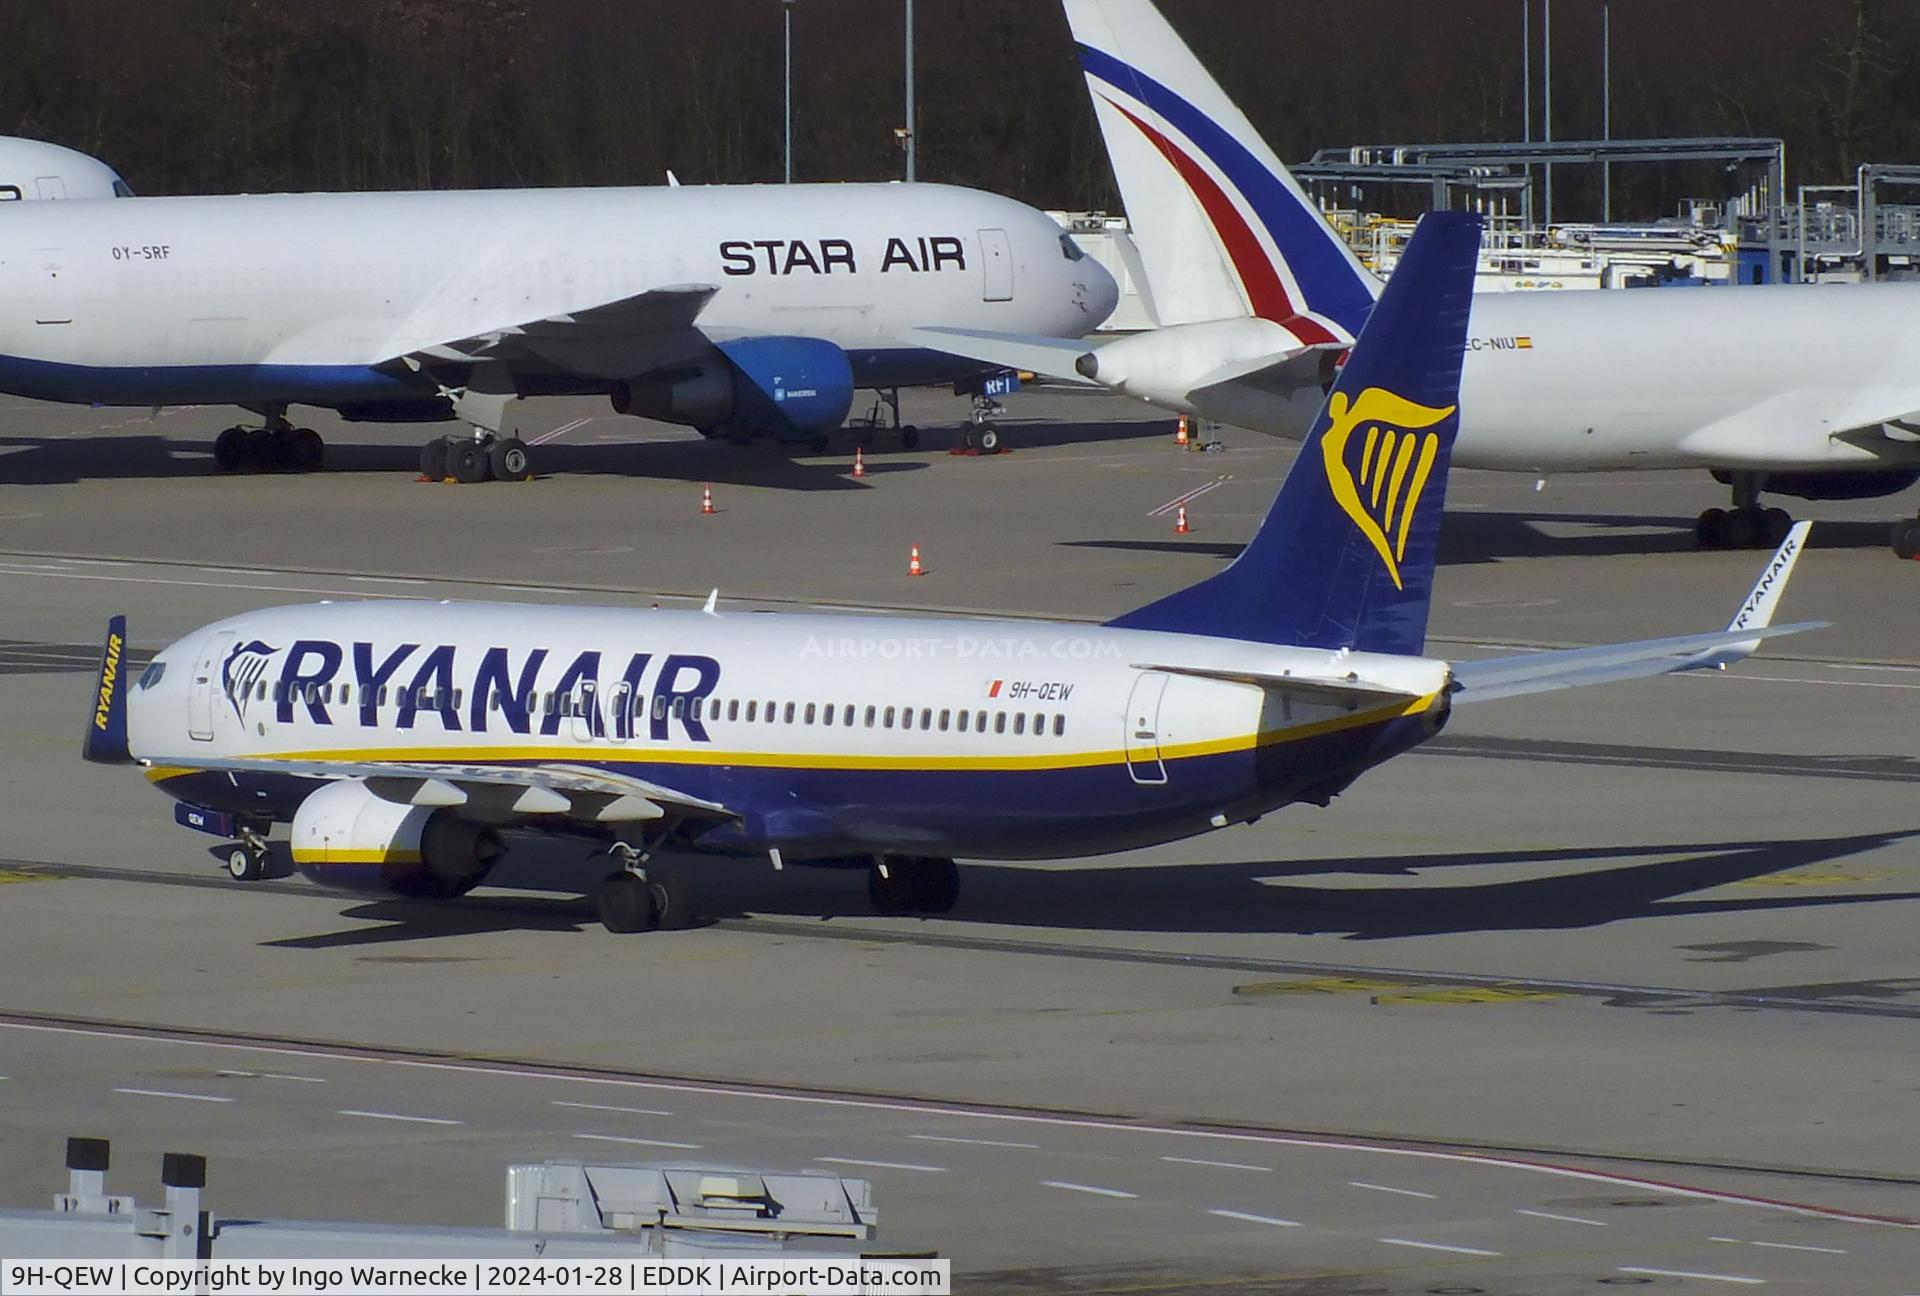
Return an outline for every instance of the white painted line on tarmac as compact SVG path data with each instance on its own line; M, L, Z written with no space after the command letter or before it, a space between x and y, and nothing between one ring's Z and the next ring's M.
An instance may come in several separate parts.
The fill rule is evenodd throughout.
M403 598L408 596L360 590L351 591L316 587L303 587L220 581L210 581L81 573L73 571L51 572L19 571L0 568L0 576L15 576L140 584L145 585L328 595L347 597ZM258 573L241 573L254 576Z
M586 424L592 422L595 416L583 416L561 425L535 438L530 444L534 446L542 445Z
M1791 677L1778 677L1759 675L1743 672L1730 671L1726 672L1712 672L1713 678L1758 682L1780 682L1825 687L1848 687L1913 691L1920 690L1920 684L1914 684L1850 680L1820 680ZM1703 673L1695 673L1695 677L1703 677Z
M1553 1221L1599 1227L1608 1227L1606 1222L1587 1218L1519 1208L1515 1213L1525 1216Z
M635 1137L586 1133L573 1135L578 1140L613 1143L625 1145L655 1147L682 1150L699 1150L702 1145L693 1143Z
M465 1122L455 1119L417 1116L357 1109L340 1109L337 1114L352 1117L400 1122L428 1124L439 1126L459 1126Z
M1137 1199L1138 1194L1124 1191L1066 1181L1050 1181L1042 1181L1042 1186L1117 1199Z
M408 578L352 575L345 578L350 581L362 583L389 583L413 586L424 586L430 584L428 580L417 578Z
M1839 1255L1849 1254L1845 1249L1813 1245L1762 1241L1715 1236L1707 1238L1710 1242L1740 1244L1764 1248Z
M113 1092L126 1095L216 1103L231 1103L237 1100L231 1097L127 1087L116 1087Z
M1641 1266L1620 1266L1616 1272L1634 1275L1721 1282L1745 1285L1765 1285L1765 1280L1755 1277L1696 1271L1681 1271Z
M1276 1217L1271 1217L1225 1209L1209 1209L1207 1213L1217 1217L1278 1227L1304 1227L1300 1222Z
M1409 1239L1383 1237L1377 1240L1383 1244L1481 1257L1500 1257L1502 1253L1494 1250L1456 1245L1442 1244Z
M1232 478L1232 474L1224 474L1211 481L1193 489L1151 510L1147 516L1158 517L1172 513L1181 505L1188 502L1223 485Z
M674 1081L574 1074L563 1068L510 1067L474 1062L374 1056L321 1045L271 1044L172 1036L157 1028L140 1029L100 1025L70 1025L0 1020L0 1029L181 1047L207 1048L265 1056L313 1058L423 1070L631 1090L642 1090L930 1116L962 1117L984 1121L1272 1147L1293 1147L1436 1162L1539 1175L1579 1182L1633 1187L1671 1196L1919 1232L1920 1221L1696 1187L1618 1173L1485 1153L1391 1146L1334 1137L1183 1128L1116 1119L1001 1111L967 1106L823 1094L787 1093L719 1082Z
M1245 1163L1162 1155L1159 1159L1167 1163L1256 1172L1271 1173L1271 1167Z
M577 1102L558 1100L553 1100L552 1105L564 1108L649 1116L670 1117L673 1113L663 1109L657 1109Z
M813 1159L818 1163L930 1173L947 1173L947 1167L843 1157L822 1156Z
M258 1072L243 1070L228 1070L224 1069L216 1072L219 1076L231 1078L255 1078L308 1083L326 1083L323 1078L284 1073Z
M907 1137L915 1140L1023 1150L1039 1150L1040 1145L1032 1143L923 1134L914 1134Z
M1377 1184L1364 1181L1349 1181L1349 1186L1366 1190L1431 1200L1437 1200L1436 1194Z

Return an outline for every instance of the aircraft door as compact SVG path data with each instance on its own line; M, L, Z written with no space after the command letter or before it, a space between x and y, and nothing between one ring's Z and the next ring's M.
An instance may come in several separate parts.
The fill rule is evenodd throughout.
M578 692L571 700L569 727L572 737L579 742L587 742L593 739L595 722L597 715L598 699L594 684L590 680L582 683Z
M1145 785L1165 784L1168 780L1159 745L1160 707L1169 678L1165 673L1149 671L1139 675L1132 690L1125 719L1125 750L1129 774L1135 783Z
M63 249L36 249L33 256L38 269L35 287L35 319L37 324L48 325L72 324L74 318L73 299L70 273L67 267L67 259Z
M1001 229L980 229L978 233L981 251L983 272L983 301L1011 301L1014 295L1013 262L1008 232Z
M235 637L234 632L223 632L210 638L195 665L188 689L188 727L190 739L210 742L213 737L214 702L217 691L217 677Z
M605 729L606 735L615 742L624 742L632 737L636 719L633 711L634 699L630 686L624 682L615 685L609 694L606 706Z

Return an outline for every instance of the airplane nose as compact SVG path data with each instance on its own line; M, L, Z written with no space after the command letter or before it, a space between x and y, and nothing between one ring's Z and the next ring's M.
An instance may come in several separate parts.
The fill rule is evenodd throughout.
M1102 265L1090 256L1075 264L1083 273L1078 277L1084 291L1083 299L1089 322L1086 327L1089 331L1102 325L1112 315L1118 304L1120 291L1115 277Z

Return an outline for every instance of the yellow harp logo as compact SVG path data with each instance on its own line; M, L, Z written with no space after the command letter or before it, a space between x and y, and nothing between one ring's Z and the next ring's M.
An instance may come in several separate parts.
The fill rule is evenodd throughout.
M1336 390L1326 409L1331 423L1321 441L1326 473L1336 501L1378 552L1397 588L1403 588L1399 568L1413 520L1440 446L1438 433L1421 431L1445 420L1457 407L1434 408L1423 406L1379 387L1368 387L1355 400ZM1347 447L1363 424L1365 428L1357 465L1349 465Z

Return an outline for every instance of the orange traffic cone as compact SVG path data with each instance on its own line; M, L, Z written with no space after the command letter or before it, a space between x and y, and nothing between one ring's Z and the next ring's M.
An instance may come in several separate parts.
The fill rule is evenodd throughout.
M925 574L918 544L911 545L908 575L911 577L917 577Z
M1178 417L1175 441L1177 447L1184 448L1190 444L1189 421L1187 416L1182 415Z
M863 451L861 447L856 447L856 456L851 474L855 478L862 478L867 474L864 466Z
M714 506L710 484L703 487L703 499L700 511L702 515L714 515L717 511Z
M1175 534L1185 534L1190 533L1192 529L1189 524L1185 504L1180 504L1177 509L1175 530Z

